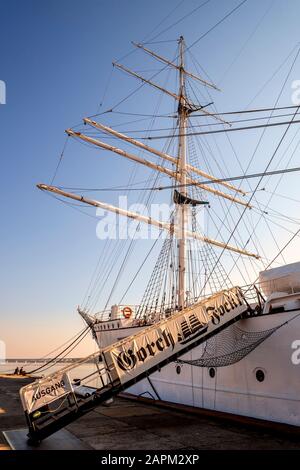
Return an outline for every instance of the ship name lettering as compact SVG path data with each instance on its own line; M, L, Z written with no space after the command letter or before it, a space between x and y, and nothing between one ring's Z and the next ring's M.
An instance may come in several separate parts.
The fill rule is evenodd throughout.
M157 352L161 352L165 349L171 347L173 351L175 346L175 342L173 337L171 333L164 330L159 338L155 341L146 344L145 347L142 347L135 351L133 349L129 349L125 351L120 352L117 357L117 363L120 369L124 371L131 370L136 366L137 362L145 362L147 358L155 356Z
M36 401L44 397L53 393L59 389L64 387L65 385L65 384L64 380L62 380L50 386L45 388L46 389L42 389L36 393L35 394L33 397L33 401Z
M218 306L210 306L206 307L206 313L210 315L212 323L215 325L219 324L221 320L221 317L226 313L224 312L229 312L233 309L243 304L243 297L240 291L238 291L234 294L231 292L229 296L226 292L225 296L227 300L222 304Z

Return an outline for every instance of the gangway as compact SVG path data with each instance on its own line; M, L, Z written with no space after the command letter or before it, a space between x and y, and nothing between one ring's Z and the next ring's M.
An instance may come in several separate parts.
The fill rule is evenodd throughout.
M245 293L238 287L221 291L194 305L176 313L170 317L145 328L134 335L123 339L73 364L68 365L60 370L21 388L20 395L29 430L28 436L31 443L37 443L74 421L101 404L179 357L241 319L262 314L263 299L257 288L254 286ZM93 363L94 371L87 373L88 368Z

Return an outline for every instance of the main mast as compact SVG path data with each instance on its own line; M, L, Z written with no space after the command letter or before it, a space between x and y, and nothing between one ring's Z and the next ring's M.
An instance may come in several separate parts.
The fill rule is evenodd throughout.
M187 111L185 91L184 55L184 39L182 35L179 40L179 91L178 95L179 97L178 112L179 132L178 163L179 181L180 185L180 191L183 196L186 196L186 139L185 135L186 131ZM179 309L183 309L185 306L186 285L185 281L186 273L186 228L187 204L177 204L177 213L178 231L179 235L178 240L178 303Z
M209 174L187 162L186 135L188 117L192 113L199 110L201 114L228 125L221 116L210 113L205 109L208 105L201 106L193 103L187 98L185 84L186 77L199 81L202 85L218 90L215 85L186 70L184 58L185 52L185 44L183 36L178 39L179 51L177 64L146 48L141 44L134 45L178 72L179 78L179 89L177 94L127 68L120 64L114 63L114 66L176 100L178 104L177 116L178 124L178 150L177 155L172 156L89 118L84 118L84 123L105 133L127 142L153 155L159 156L164 162L168 162L172 167L143 158L133 153L111 145L96 138L70 129L66 130L67 134L73 138L82 140L107 151L145 166L168 176L174 180L178 187L174 194L174 201L176 205L176 220L170 223L158 221L143 215L122 209L100 201L87 198L81 195L67 192L61 188L42 184L37 185L40 189L95 207L99 207L105 210L148 224L153 225L168 232L173 235L175 231L177 241L176 292L175 299L179 309L185 309L186 289L186 242L188 238L201 241L207 244L242 255L258 259L260 258L258 254L249 252L242 247L236 247L220 241L212 239L196 231L190 231L188 227L188 212L190 205L202 204L206 201L197 201L188 197L186 184L195 186L215 196L220 197L250 209L251 205L246 201L236 197L236 193L246 194L240 188ZM217 183L230 191L234 191L234 195L219 189L211 187L210 182ZM195 174L209 180L208 182L203 182L197 178Z

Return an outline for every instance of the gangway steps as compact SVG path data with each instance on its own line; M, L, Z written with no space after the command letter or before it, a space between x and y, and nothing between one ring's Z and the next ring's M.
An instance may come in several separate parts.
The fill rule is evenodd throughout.
M20 395L28 425L29 431L28 435L31 442L38 442L74 421L109 399L173 361L239 320L261 314L261 306L259 297L256 304L249 304L245 296L238 287L221 292L197 304L153 325L141 330L137 334L122 340L52 374L21 388ZM80 379L73 379L74 372L78 378L81 368L89 364L95 364L95 372L85 375ZM85 388L91 388L93 382L98 382L97 388L91 393L83 393Z

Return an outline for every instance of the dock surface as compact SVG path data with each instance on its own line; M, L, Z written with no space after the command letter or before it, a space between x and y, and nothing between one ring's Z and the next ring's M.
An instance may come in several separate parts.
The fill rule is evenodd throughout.
M300 435L264 429L259 427L249 426L244 423L235 423L187 412L182 409L178 410L118 397L110 406L99 406L93 411L66 427L69 432L77 438L87 447L99 450L200 450L204 449L225 450L283 450L300 449ZM11 450L2 432L25 428L26 424L19 398L19 388L33 380L25 378L10 378L0 377L0 450ZM60 449L64 448L62 442Z

